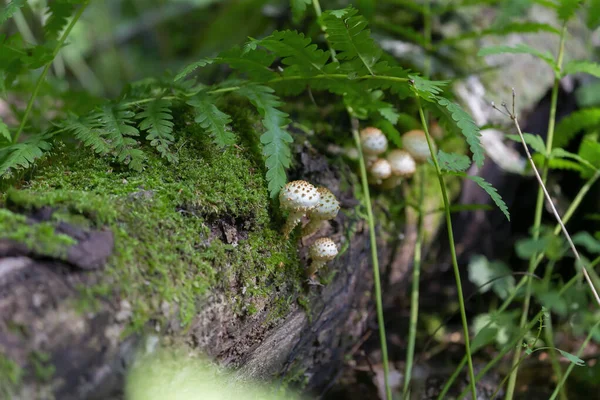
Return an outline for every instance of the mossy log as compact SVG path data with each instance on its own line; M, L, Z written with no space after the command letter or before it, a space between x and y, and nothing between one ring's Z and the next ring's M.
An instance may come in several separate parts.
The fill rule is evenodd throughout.
M299 238L298 228L288 242L279 234L284 221L274 201L269 198L258 136L250 120L238 114L232 127L238 136L238 145L225 149L216 149L204 131L184 112L176 118L179 163L170 165L147 147L144 171L137 172L67 143L41 162L35 171L5 187L0 202L0 393L19 399L45 398L72 399L122 398L125 374L144 338L153 335L204 354L250 378L300 383L307 390L322 390L332 381L344 358L359 341L372 314L370 249L366 226L357 214L359 202L354 198L356 177L345 163L328 159L306 144L294 144L295 164L289 176L328 187L341 201L342 213L310 238ZM328 235L339 244L340 254L320 275L323 286L306 285L307 246L318 237ZM386 243L386 232L380 232L382 243L380 254L383 266L398 264ZM396 272L395 282L402 281Z

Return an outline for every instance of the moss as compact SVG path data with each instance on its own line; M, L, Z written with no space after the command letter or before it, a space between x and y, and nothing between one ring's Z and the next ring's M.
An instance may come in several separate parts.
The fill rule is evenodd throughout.
M97 286L81 288L79 310L93 309L99 304L94 300L112 290L132 304L133 315L129 332L140 329L151 318L162 319L161 304L165 301L178 307L181 324L186 326L197 313L203 295L213 288L219 288L229 295L239 313L252 313L266 308L274 315L282 315L290 307L292 294L300 289L301 273L295 246L283 240L271 218L271 205L264 176L263 161L255 152L256 136L252 130L252 121L245 117L242 111L236 111L233 128L241 136L240 145L222 149L216 148L199 125L188 123L190 116L182 113L177 121L178 148L179 164L170 164L158 157L153 149L145 148L147 159L143 173L112 164L110 159L97 157L84 149L62 148L50 164L39 169L35 178L19 190L10 189L3 199L9 207L24 210L48 206L55 210L54 219L91 227L108 226L115 235L115 251ZM237 245L225 243L220 223L224 220L235 224L238 234ZM273 306L268 303L270 297L278 299ZM5 210L2 215L18 216Z
M34 224L28 222L26 217L20 214L16 214L6 209L0 209L0 239L6 239L18 242L25 245L29 249L39 254L52 257L63 258L66 256L66 248L78 242L76 240L66 235L55 232L55 227L49 222L45 222Z
M21 383L23 371L19 365L15 362L0 352L0 396L3 398L12 398L13 393L17 391Z
M50 381L55 372L55 366L50 363L50 355L47 353L39 351L34 351L30 353L29 358L32 365L34 373L37 379L42 382L46 382Z

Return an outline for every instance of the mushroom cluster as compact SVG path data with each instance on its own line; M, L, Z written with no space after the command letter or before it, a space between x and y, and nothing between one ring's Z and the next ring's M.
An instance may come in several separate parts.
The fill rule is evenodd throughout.
M340 209L340 203L332 192L324 187L316 187L308 182L301 180L296 180L286 184L279 194L280 205L283 210L290 211L283 229L284 238L288 239L291 232L301 221L303 217L307 216L309 220L302 230L302 236L312 235L320 229L324 221L331 220L336 217ZM307 270L307 275L312 282L317 271L329 261L333 260L338 253L337 246L330 238L319 238L309 247L309 252L312 262Z
M426 161L430 154L424 130L412 130L405 133L402 137L403 145L404 149L395 149L390 151L384 159L384 155L388 148L388 142L386 137L382 131L373 127L367 127L360 132L361 144L365 158L368 170L370 182L379 185L383 188L391 188L397 186L403 178L409 178L415 173L417 164Z

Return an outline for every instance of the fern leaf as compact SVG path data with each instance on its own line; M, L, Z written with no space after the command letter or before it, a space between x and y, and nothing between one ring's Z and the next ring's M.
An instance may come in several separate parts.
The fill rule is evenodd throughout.
M336 58L341 61L346 61L351 64L347 69L358 75L375 74L373 68L381 56L381 49L370 36L370 32L367 28L367 22L365 18L358 14L358 10L349 7L342 10L327 11L322 14L321 19L328 36L328 40L333 49L338 52Z
M158 150L162 157L171 162L177 162L177 157L170 151L169 146L176 140L172 134L173 130L173 118L170 107L171 103L167 100L159 98L152 101L146 104L142 112L139 113L134 117L141 120L139 128L148 132L146 139L150 141L150 144Z
M313 2L310 0L291 0L291 5L293 20L297 24L304 16L306 12L307 6L311 4Z
M570 159L574 160L587 167L593 170L597 170L598 168L584 158L577 154L572 153L565 150L561 148L554 148L550 154L551 158L563 158Z
M539 135L535 135L528 133L523 133L523 136L526 144L527 144L535 151L543 155L547 154L546 150L546 146L543 140ZM506 135L507 138L516 142L522 143L521 139L519 135Z
M575 13L581 2L581 0L560 0L558 6L557 10L557 14L560 19L564 21L568 21Z
M448 84L448 81L433 81L414 75L409 75L409 77L413 83L412 89L416 92L417 96L429 101L437 101L437 95L441 94L443 90L442 88Z
M588 0L588 8L586 14L587 14L586 23L588 28L592 31L596 29L600 24L600 0Z
M563 70L563 76L571 74L580 73L584 73L592 75L596 77L600 77L600 64L592 62L586 61L571 61L566 63Z
M548 161L548 167L553 170L570 170L579 172L583 172L583 168L580 163L572 161L567 159L561 158L553 158Z
M497 191L489 182L485 181L483 177L477 176L472 176L468 175L467 178L475 182L487 193L497 206L503 213L510 222L510 215L507 207L505 203L502 198Z
M7 125L0 118L0 139L4 139L5 140L10 143L12 142L12 136Z
M6 4L0 13L0 25L4 24L7 21L21 8L27 4L27 0L12 0Z
M473 155L473 160L477 166L481 167L483 164L485 156L483 148L480 141L481 135L479 129L473 120L459 105L441 97L437 97L437 104L442 107L441 110L443 111L447 110L450 114L451 118L456 122L467 142Z
M589 108L573 112L568 116L560 120L556 127L554 140L553 143L553 147L564 147L579 133L586 129L592 128L600 126L600 108Z
M445 38L438 43L438 45L448 45L457 43L464 40L474 39L478 39L484 36L504 36L515 33L531 33L546 32L554 34L560 34L560 30L548 24L543 23L531 22L513 22L497 27L475 31L468 32L452 37Z
M557 74L560 72L556 64L552 55L548 52L542 52L532 47L522 43L513 47L504 45L492 46L481 49L478 53L478 56L484 56L509 53L512 54L528 54L539 58L546 62L553 70Z
M221 111L213 104L212 100L206 92L202 92L187 103L193 107L194 107L196 114L195 121L200 124L200 126L209 132L213 138L214 143L220 148L231 145L235 143L235 135L229 129L227 125L231 123L231 119L229 115Z
M249 51L242 49L239 47L234 47L229 50L220 53L216 60L221 63L226 63L231 67L247 74L249 78L255 81L265 82L276 77L276 73L269 68L273 63L275 59L274 56L264 51Z
M177 82L185 78L197 69L203 67L207 65L212 64L213 60L209 59L202 59L189 65L185 67L175 76L174 81L175 82Z
M45 153L51 149L52 145L48 140L51 137L47 134L40 135L36 135L29 138L24 142L13 144L0 150L0 177L5 177L13 170L22 169L26 169L33 165L36 159L42 157Z
M291 153L289 145L293 140L287 131L283 129L289 122L288 115L277 108L282 104L278 98L273 94L273 89L262 85L253 84L242 87L237 93L245 97L256 107L263 118L263 123L265 130L260 139L263 146L263 153L266 158L267 176L268 186L271 197L276 197L281 189L286 183L287 179L285 170L290 167L291 159Z
M442 150L438 150L437 158L440 168L445 171L456 172L462 172L467 170L471 164L470 158L462 154L452 153L447 153ZM430 162L432 165L433 163L431 160Z
M74 6L70 0L57 0L49 2L48 8L49 10L49 15L44 28L44 33L47 40L54 40L58 38L58 36L67 23L68 18L73 14Z
M109 143L113 149L113 153L119 162L121 162L133 169L139 171L142 169L143 163L145 156L143 152L136 148L139 143L131 137L139 136L139 130L132 125L133 123L134 112L128 110L124 105L118 104L114 105L105 105L97 115Z
M103 126L98 122L100 115L99 113L93 113L87 117L77 117L76 115L72 114L63 122L58 126L70 132L86 146L92 148L94 152L103 155L108 154L112 151L112 147L104 136L105 132L99 128Z
M579 150L578 155L592 164L596 168L600 168L600 143L597 142L590 139L584 139L581 144Z
M312 43L310 38L306 38L304 34L289 30L287 31L276 31L271 35L263 39L249 43L247 48L252 48L259 45L269 50L276 56L281 58L284 65L293 66L297 67L293 71L299 73L303 78L326 73L323 69L330 55L322 50L318 49L317 45Z

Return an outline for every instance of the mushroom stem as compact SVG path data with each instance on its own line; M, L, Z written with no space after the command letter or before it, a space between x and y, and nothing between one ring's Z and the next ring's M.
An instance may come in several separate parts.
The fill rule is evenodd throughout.
M323 220L319 219L311 219L303 228L302 232L302 236L307 236L311 235L319 230L322 224Z
M289 238L289 235L293 230L300 222L302 218L305 213L304 211L291 211L284 225L283 230L283 234L286 240Z
M313 277L319 269L323 267L326 263L326 261L318 260L313 260L307 270L307 276L309 277Z

